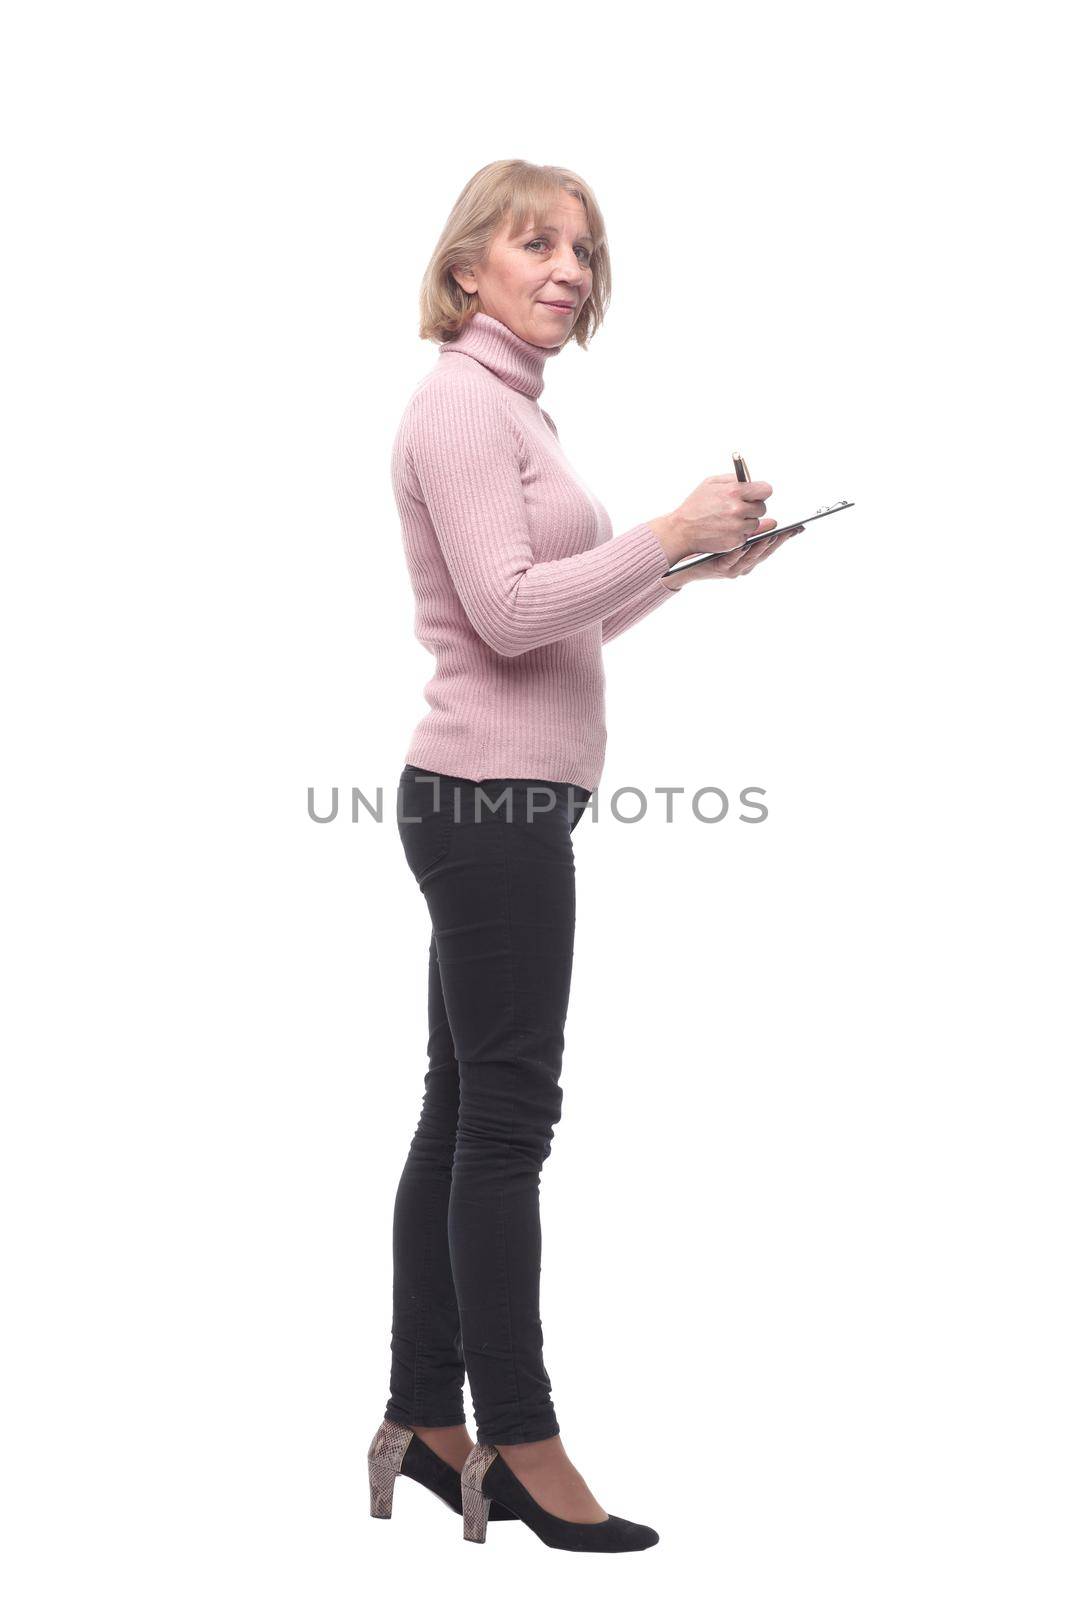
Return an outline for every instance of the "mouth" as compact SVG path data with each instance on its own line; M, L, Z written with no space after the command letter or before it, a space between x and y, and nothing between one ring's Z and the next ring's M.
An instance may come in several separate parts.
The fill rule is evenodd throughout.
M570 302L559 302L544 300L537 303L557 311L570 313L576 309L576 303Z

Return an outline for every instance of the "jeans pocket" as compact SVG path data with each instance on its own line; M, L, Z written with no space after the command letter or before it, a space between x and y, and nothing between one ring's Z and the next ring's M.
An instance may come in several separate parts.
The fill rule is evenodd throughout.
M435 776L415 775L405 772L400 779L397 792L397 825L408 866L420 887L429 871L443 861L451 846L453 823L451 811L452 802L448 781Z

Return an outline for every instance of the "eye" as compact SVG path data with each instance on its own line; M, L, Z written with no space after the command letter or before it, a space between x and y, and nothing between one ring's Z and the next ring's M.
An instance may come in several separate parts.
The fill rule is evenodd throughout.
M591 252L583 245L576 246L576 253L580 252L582 260L587 263L591 260ZM529 241L526 248L529 249L536 245L550 243L546 238L539 238L534 240Z

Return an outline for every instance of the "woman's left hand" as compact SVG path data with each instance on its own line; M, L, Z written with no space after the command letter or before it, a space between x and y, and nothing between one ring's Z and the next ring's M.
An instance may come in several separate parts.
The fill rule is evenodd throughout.
M673 581L661 580L673 589L683 588L687 582L711 579L733 578L745 575L792 537L803 530L802 526L782 534L761 539L754 545L740 546L736 551L728 552L694 563L692 567L673 575ZM765 519L757 528L756 533L767 532L776 525L773 519Z

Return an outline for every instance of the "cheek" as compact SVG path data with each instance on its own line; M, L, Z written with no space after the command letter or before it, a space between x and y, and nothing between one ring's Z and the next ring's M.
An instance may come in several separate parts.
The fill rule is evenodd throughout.
M549 280L549 274L544 264L535 262L528 265L521 279L520 286L525 293L538 295Z

